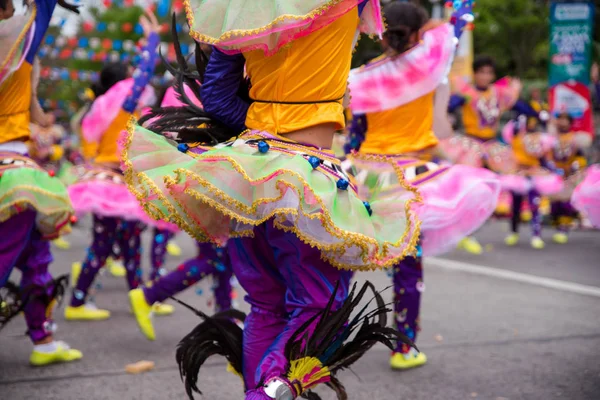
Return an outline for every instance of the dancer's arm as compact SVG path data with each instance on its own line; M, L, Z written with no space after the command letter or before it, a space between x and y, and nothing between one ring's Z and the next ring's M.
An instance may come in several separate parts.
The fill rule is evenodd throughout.
M245 60L242 54L231 55L227 55L215 48L214 48L207 66L204 77L204 81L201 88L201 100L205 111L217 120L231 128L239 132L245 130L245 122L249 104L241 99L238 95L238 90L244 77L244 68Z

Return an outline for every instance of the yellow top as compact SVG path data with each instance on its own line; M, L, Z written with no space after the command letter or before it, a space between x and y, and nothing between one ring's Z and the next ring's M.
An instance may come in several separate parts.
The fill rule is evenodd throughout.
M526 150L525 145L522 133L514 137L512 144L514 154L517 162L520 166L527 167L535 167L540 166L540 162L539 158L530 154Z
M342 104L350 69L354 36L359 23L358 9L355 8L329 25L290 43L270 57L265 57L263 51L259 50L243 53L246 60L246 72L252 84L250 98L264 101L295 102L305 102L309 104L283 104L254 102L249 108L246 119L246 126L251 129L263 130L273 134L286 133L325 123L335 123L338 130L343 128L345 124ZM333 100L327 103L311 103L311 101Z
M587 166L587 160L582 155L578 154L577 148L573 145L574 137L574 133L570 132L564 134L560 134L558 138L559 142L553 153L553 158L556 167L562 169L566 175L570 175L573 171L574 162L578 162L579 169L583 168Z
M0 143L18 140L25 141L30 137L30 108L32 92L31 81L32 65L24 61L18 70L17 70L4 82L0 91Z
M497 100L493 89L490 88L483 92L478 92L479 99L474 107L473 101L468 100L463 108L462 113L463 125L467 134L481 139L488 140L496 138L496 133L500 111Z
M120 163L120 155L117 143L122 132L126 129L128 122L131 117L131 114L121 109L104 134L103 134L101 139L97 146L95 162L100 163ZM83 142L82 147L85 145ZM91 146L95 144L90 144Z
M405 153L418 152L437 145L438 141L432 129L433 125L434 92L431 92L409 103L390 110L366 114L367 126L366 137L359 151L363 153L386 154L396 155Z
M87 161L93 159L96 155L98 148L99 144L95 142L89 142L84 139L83 136L80 136L80 148L82 155L83 158Z

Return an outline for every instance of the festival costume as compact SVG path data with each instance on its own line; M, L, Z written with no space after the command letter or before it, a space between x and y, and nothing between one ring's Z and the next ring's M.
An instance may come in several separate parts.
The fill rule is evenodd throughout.
M190 395L196 387L198 368L210 354L225 354L236 372L243 376L247 400L295 398L321 382L343 390L334 373L348 362L345 331L364 321L364 326L396 336L366 314L346 325L354 296L348 297L350 270L371 269L393 264L413 251L419 233L411 199L376 199L369 205L362 201L332 152L288 140L284 134L327 122L342 128L344 123L342 100L344 95L355 33L359 25L359 16L380 17L378 1L336 1L276 2L275 14L269 14L261 2L244 2L240 11L228 1L190 2L187 9L194 38L215 45L202 82L201 99L205 112L232 129L232 134L250 128L231 141L210 147L188 143L175 144L145 128L131 125L123 157L128 183L148 213L157 219L169 219L198 239L224 245L231 237L228 245L234 272L246 292L251 308L243 333L227 316L198 314L206 320L181 342L177 356ZM256 99L250 106L235 94L243 78L244 66L252 84L249 97ZM379 340L361 335L354 360ZM381 33L382 18L370 19ZM217 34L211 32L214 26L228 31ZM200 118L190 123L194 129L202 123ZM176 133L186 133L182 126Z
M71 349L61 342L51 341L43 350L37 343L51 338L54 327L52 320L52 311L63 290L61 279L54 280L47 270L52 258L48 240L68 231L73 212L66 189L58 179L51 177L30 157L24 141L30 138L30 109L32 97L32 83L36 79L32 75L34 58L49 24L56 2L51 0L40 0L30 5L27 14L0 21L0 120L0 238L0 282L2 310L0 314L0 328L20 311L24 312L30 338L36 345L29 361L34 365L44 365L56 362L74 361L82 356L78 350ZM22 272L20 288L7 281L14 267Z
M423 200L416 209L421 225L422 236L419 252L391 268L394 282L396 328L414 340L419 329L418 318L421 293L424 289L423 278L422 255L438 255L455 247L460 240L480 227L494 211L499 192L499 182L493 173L484 169L460 165L454 166L438 165L432 161L438 141L433 131L434 119L434 91L445 80L452 62L457 40L455 33L461 31L449 23L425 32L420 43L404 53L391 57L385 55L358 69L351 71L349 82L352 96L351 107L354 115L346 149L359 186L368 196L408 192L394 177L394 172L384 160L393 160L396 168L402 169L408 184L419 189ZM399 343L394 352L412 356L411 347ZM468 1L453 17L453 21L464 21L456 14L463 15L471 8ZM394 357L392 366L402 367Z
M586 171L584 180L575 188L571 201L571 202L575 208L589 219L593 226L600 227L600 165L591 165Z
M140 266L141 254L141 232L145 227L144 222L151 221L157 226L159 221L152 221L143 211L134 197L129 191L118 168L119 158L118 137L137 108L139 103L152 103L153 92L145 88L152 76L157 58L158 34L149 35L147 47L142 54L142 61L132 78L118 82L103 95L96 98L82 122L82 133L86 142L98 144L93 164L88 165L85 171L76 183L69 186L69 194L77 213L94 213L93 241L83 262L70 304L65 311L65 318L70 319L105 319L111 315L107 310L98 310L85 306L88 291L100 269L105 265L107 258L113 254L113 247L117 245L125 266L129 289L135 289L141 283L142 273Z

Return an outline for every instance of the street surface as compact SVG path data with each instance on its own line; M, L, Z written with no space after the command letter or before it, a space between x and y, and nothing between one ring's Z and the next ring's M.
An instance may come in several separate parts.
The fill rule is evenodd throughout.
M348 391L350 400L468 400L551 400L600 400L600 231L574 232L568 245L552 244L550 228L543 233L548 245L542 252L529 248L528 230L524 225L521 245L514 248L504 247L503 240L507 223L491 222L476 235L486 247L486 253L478 257L458 252L425 262L425 291L421 317L423 329L417 343L429 358L429 363L421 368L405 372L395 372L388 369L388 349L378 347L369 352L351 371L342 374L341 379ZM129 310L125 279L104 275L100 280L102 287L95 295L96 304L113 312L110 320L98 322L65 322L60 309L57 313L58 337L84 352L84 359L76 363L33 369L27 363L31 348L22 318L17 318L0 333L0 400L105 400L183 400L187 398L174 360L175 344L199 322L190 312L179 306L172 317L156 317L157 341L149 342L142 337ZM207 400L238 400L243 398L241 381L227 372L224 359L214 358L203 369L199 383ZM71 234L72 249L65 251L55 250L54 274L69 272L71 262L82 260L90 238L89 230L84 223ZM212 306L211 282L202 282L202 295L190 288L181 298L208 312ZM181 234L177 239L184 251L181 258L168 257L168 266L172 268L195 253L195 245ZM124 366L140 360L153 360L157 369L140 375L127 375ZM358 280L369 279L382 289L391 283L385 272L358 274ZM332 400L334 396L325 389L320 392L326 400ZM239 293L238 304L247 311ZM148 266L148 253L144 257L144 268ZM391 290L384 293L391 301Z

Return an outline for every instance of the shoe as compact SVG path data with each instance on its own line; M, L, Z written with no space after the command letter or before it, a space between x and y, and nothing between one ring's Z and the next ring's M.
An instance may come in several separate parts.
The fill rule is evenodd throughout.
M177 257L181 256L182 251L179 245L177 245L177 243L173 241L169 241L166 248L169 255L174 256L172 257Z
M60 237L52 241L52 242L57 248L62 250L66 250L70 249L71 245L70 244L67 240L62 237Z
M73 262L72 265L70 277L70 282L72 288L76 287L82 268L82 264L79 262Z
M415 349L411 349L409 353L405 354L399 353L394 353L390 360L390 365L392 369L397 370L403 370L415 368L423 365L427 363L427 358L425 354L421 352L416 351Z
M532 248L540 250L544 248L545 246L545 244L543 240L538 236L534 236L531 240L531 244Z
M125 268L120 261L116 261L111 258L107 258L106 265L111 275L115 277L124 277L127 273Z
M30 357L30 364L34 366L43 366L58 363L75 361L81 359L82 355L81 351L75 349L71 349L67 344L61 341L56 341L56 350L48 353L38 351L34 349Z
M167 316L173 314L174 310L173 306L169 304L155 303L152 307L152 311L154 315L161 316Z
M482 254L483 250L482 246L479 243L475 238L471 237L465 237L460 242L459 241L458 248L463 250L469 253L477 255Z
M152 307L146 300L142 289L138 288L139 289L134 289L129 292L130 303L140 329L144 335L149 340L155 340L155 333L152 321Z
M566 233L562 232L558 232L553 235L553 241L556 243L560 244L564 244L568 243L568 236Z
M504 241L507 246L514 246L518 243L519 239L519 234L517 233L511 233L506 237Z
M73 321L83 320L84 321L96 321L105 320L110 317L110 313L108 310L98 309L95 305L91 304L86 304L76 307L70 306L66 306L64 315L66 320Z

